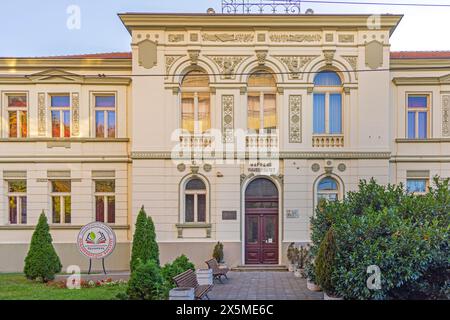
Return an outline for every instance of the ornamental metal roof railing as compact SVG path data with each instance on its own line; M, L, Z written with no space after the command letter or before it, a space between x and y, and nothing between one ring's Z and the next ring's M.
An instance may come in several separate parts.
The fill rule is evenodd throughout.
M222 0L222 13L229 14L274 14L278 13L289 14L301 14L301 0Z

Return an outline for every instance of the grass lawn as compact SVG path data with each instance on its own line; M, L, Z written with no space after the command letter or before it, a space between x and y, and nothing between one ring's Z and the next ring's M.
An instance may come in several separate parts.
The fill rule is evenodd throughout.
M27 280L23 274L0 274L0 300L108 300L112 299L120 292L124 292L126 289L126 285L109 286L90 288L72 289L63 289L49 286L45 284Z

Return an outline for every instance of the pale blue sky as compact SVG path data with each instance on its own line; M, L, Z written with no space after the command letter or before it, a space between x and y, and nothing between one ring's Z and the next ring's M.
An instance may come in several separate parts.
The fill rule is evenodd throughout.
M120 51L129 51L130 37L116 13L129 12L199 12L204 13L208 7L213 7L217 12L221 12L221 0L57 0L1 0L0 5L0 56L39 56ZM450 50L450 8L427 8L372 6L367 5L361 6L315 4L305 3L302 9L313 8L316 13L401 13L406 14L391 40L392 44L392 50ZM78 5L81 10L81 28L73 30L67 28L66 23L69 16L66 11L70 5ZM416 2L450 4L449 0L385 0L392 2L400 3ZM358 0L364 2L381 0Z

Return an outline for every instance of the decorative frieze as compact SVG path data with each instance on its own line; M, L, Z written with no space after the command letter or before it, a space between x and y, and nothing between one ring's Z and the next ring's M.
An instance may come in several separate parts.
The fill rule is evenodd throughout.
M445 95L443 96L442 105L442 133L443 137L450 137L450 95Z
M184 34L169 34L168 39L168 40L170 43L174 43L183 42L184 40Z
M214 42L243 42L247 43L249 42L253 42L254 38L254 34L250 33L213 33L215 34L207 33L202 33L202 39L203 41Z
M302 121L301 117L302 111L302 99L301 95L290 95L289 98L289 143L302 143Z
M224 143L232 143L233 141L234 118L234 95L223 95L222 98L222 135Z
M210 59L215 62L219 69L221 74L221 78L224 79L235 79L235 73L238 67L243 61L249 57L250 56L231 56L227 55L229 56L206 56Z
M300 77L300 71L314 59L318 56L275 56L275 58L282 62L290 72L289 77L291 79L299 79Z
M286 34L272 33L269 38L273 42L278 42L276 43L287 42L296 42L300 43L307 42L319 42L323 39L321 34Z
M46 136L46 102L45 93L38 93L38 135L41 136Z
M338 41L341 43L354 43L354 35L350 34L342 34L338 36Z
M79 97L79 93L72 93L72 136L75 137L79 136L80 132L80 108Z

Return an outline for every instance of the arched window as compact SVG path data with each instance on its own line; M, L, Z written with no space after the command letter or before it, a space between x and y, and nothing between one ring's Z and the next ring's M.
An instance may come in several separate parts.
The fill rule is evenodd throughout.
M336 180L330 177L326 177L319 181L319 182L317 186L317 197L318 203L323 199L330 201L337 201L339 198L339 189L338 184Z
M260 70L253 73L248 80L248 103L247 114L248 120L247 124L249 133L259 133L265 131L268 133L277 128L276 96L276 82L272 74L264 70Z
M342 81L338 74L332 71L322 71L317 74L314 79L313 111L313 134L342 134Z
M195 70L186 74L182 80L181 89L181 108L182 128L193 134L202 133L211 128L210 115L210 98L209 77L203 70Z
M188 181L185 186L184 193L185 200L184 205L184 222L186 223L201 222L205 223L207 216L207 205L206 207L207 189L205 183L201 179L197 178L193 178Z

